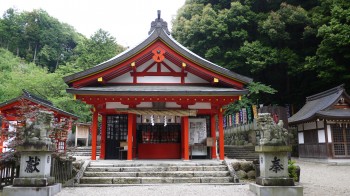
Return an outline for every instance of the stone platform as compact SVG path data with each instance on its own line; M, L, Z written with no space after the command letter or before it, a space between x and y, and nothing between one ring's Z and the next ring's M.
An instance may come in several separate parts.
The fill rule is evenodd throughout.
M303 196L303 187L301 186L262 186L254 183L250 183L252 184L249 184L249 189L258 196L299 196Z
M62 188L61 182L50 186L40 187L21 187L7 186L3 188L3 195L6 196L29 196L33 195L38 196L52 196L60 192Z

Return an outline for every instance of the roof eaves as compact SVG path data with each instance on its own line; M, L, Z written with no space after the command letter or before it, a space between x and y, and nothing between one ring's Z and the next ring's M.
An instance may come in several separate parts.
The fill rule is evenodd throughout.
M229 78L238 80L244 83L249 83L253 81L251 78L238 74L218 65L207 60L194 53L179 43L173 38L165 32L163 31L159 36L165 43L169 44L169 46L181 54L188 59L189 59L200 65L206 66L204 67L212 71L217 72Z
M132 57L142 50L142 49L146 47L155 41L158 37L156 31L153 31L144 41L134 47L123 52L110 59L95 66L91 68L71 75L63 77L64 82L68 84L80 79L84 78L92 74L101 72L107 69L108 69L114 65L118 64Z

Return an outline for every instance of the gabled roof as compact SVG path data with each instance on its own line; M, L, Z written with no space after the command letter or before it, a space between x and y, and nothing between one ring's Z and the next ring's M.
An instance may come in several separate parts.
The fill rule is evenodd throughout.
M248 92L245 90L239 90L232 88L224 88L196 86L154 86L156 85L148 86L143 85L141 86L118 86L96 87L83 87L78 89L72 88L68 88L67 91L68 93L77 94L88 94L99 95L97 94L111 95L115 94L122 95L132 95L136 93L141 96L152 95L157 91L157 95L177 95L180 93L183 95L240 95Z
M320 93L310 96L306 98L306 103L298 112L288 119L289 124L295 124L308 121L313 120L317 118L330 119L350 119L350 109L340 109L332 108L339 100L341 97L345 97L348 101L350 99L349 95L345 92L344 85L341 85L336 87Z
M233 72L227 69L213 63L197 55L186 48L173 39L167 27L167 23L160 18L160 14L158 12L158 17L151 24L151 29L147 38L141 43L135 47L131 48L108 60L96 66L86 70L67 76L63 78L66 83L70 85L74 82L88 77L95 74L109 69L114 67L119 64L133 57L139 53L146 48L146 47L159 40L161 41L171 48L176 52L186 59L194 63L199 65L205 69L220 75L239 82L245 84L252 82L252 79Z
M0 104L0 109L5 107L11 104L13 104L21 100L21 99L25 99L35 103L39 105L41 105L62 115L74 118L74 119L78 119L78 116L60 109L56 107L49 101L39 96L29 92L28 91L23 89L23 92L21 96L15 98L5 102L1 103Z

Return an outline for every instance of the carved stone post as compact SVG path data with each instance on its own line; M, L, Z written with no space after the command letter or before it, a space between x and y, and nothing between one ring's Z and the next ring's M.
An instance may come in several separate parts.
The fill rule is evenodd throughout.
M300 186L294 186L294 182L292 178L289 177L288 168L288 152L292 152L292 147L286 144L286 141L288 136L288 132L283 128L283 124L276 125L273 121L272 117L268 112L263 114L259 114L259 117L257 121L260 132L261 138L258 146L255 147L255 151L259 153L260 172L260 176L256 178L256 183L250 183L250 190L260 196L281 195L288 196L303 195L303 188Z
M19 178L15 178L12 186L4 187L3 191L5 195L9 196L40 195L47 196L56 194L61 191L61 184L55 184L54 177L50 176L52 154L55 150L55 146L48 137L50 129L50 124L53 117L52 113L40 111L33 126L28 126L24 132L26 136L24 143L16 148L16 151L20 152L20 165Z

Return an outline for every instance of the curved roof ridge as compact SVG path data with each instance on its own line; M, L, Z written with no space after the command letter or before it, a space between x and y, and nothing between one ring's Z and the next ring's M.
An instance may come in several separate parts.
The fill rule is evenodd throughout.
M344 91L344 84L342 84L338 86L327 90L310 96L306 97L306 101L311 101L316 99L320 99L320 98L328 96L332 94L337 93L341 91Z

